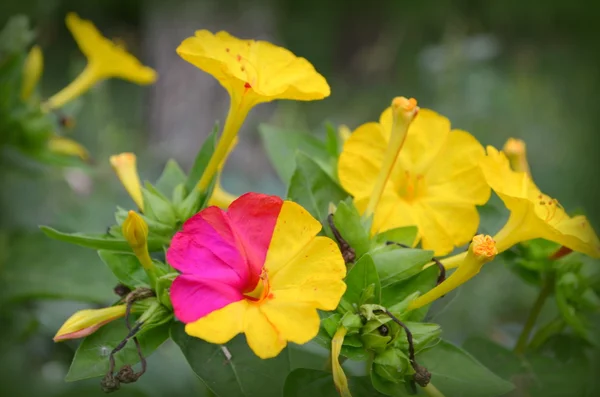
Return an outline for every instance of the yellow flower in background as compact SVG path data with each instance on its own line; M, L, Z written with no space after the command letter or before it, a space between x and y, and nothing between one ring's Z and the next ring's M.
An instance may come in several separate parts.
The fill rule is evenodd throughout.
M73 339L81 338L92 334L102 326L112 321L125 316L126 312L125 304L99 309L90 309L78 311L67 320L57 332L53 339L56 342Z
M226 157L232 143L251 108L260 103L281 99L308 101L322 99L330 95L330 89L324 77L317 72L311 63L283 48L264 41L242 40L222 31L214 34L206 30L195 31L195 36L185 39L177 49L177 53L185 60L215 77L228 92L231 99L230 108L221 137L213 155L198 185L201 190L205 190Z
M47 109L60 108L68 102L81 95L99 81L110 78L118 78L142 85L154 83L158 75L152 68L142 65L139 60L129 53L121 46L106 38L99 32L92 22L82 19L76 13L69 13L66 18L66 23L80 49L87 58L88 64L81 74L65 88L50 98L46 104Z
M600 258L600 242L594 230L585 216L578 216L570 217L556 199L550 197L540 191L527 173L512 171L508 157L493 147L487 146L487 156L483 158L480 165L486 180L489 185L503 201L510 213L508 221L494 237L496 241L498 252L502 252L521 242L541 238L554 242L574 251L580 252L594 258ZM458 266L465 254L463 253L441 260L446 268L453 268Z
M59 136L52 136L48 142L48 150L56 154L71 156L75 156L80 158L85 161L89 159L89 154L87 150L82 145L71 139Z
M352 132L348 126L344 125L340 125L338 128L338 134L340 139L342 143L345 143L350 137Z
M490 191L479 168L479 162L485 155L483 147L471 134L460 130L451 130L449 120L431 110L421 109L410 125L401 151L397 155L381 196L375 209L371 232L375 234L398 227L416 225L423 248L434 250L436 255L446 254L455 247L467 243L476 233L479 222L479 215L475 206L484 204L489 199ZM341 184L355 199L355 203L360 212L366 210L386 155L392 133L392 109L388 108L382 114L379 121L363 124L356 129L345 144L339 160L338 173Z
M408 306L408 310L412 310L417 309L426 305L445 295L466 282L479 273L483 265L493 260L498 253L495 242L492 237L485 235L478 235L473 238L468 250L457 269L447 279L425 294L412 301Z
M526 143L522 140L513 138L509 138L505 144L503 150L509 160L511 167L514 171L521 172L525 173L531 177L530 167L527 160L526 149Z
M124 187L138 207L143 213L144 207L144 203L141 188L141 184L137 169L137 159L135 154L127 152L111 156L109 160L112 167Z
M23 72L21 90L21 99L25 101L30 97L38 83L43 70L43 54L39 46L35 45L30 50L23 66Z

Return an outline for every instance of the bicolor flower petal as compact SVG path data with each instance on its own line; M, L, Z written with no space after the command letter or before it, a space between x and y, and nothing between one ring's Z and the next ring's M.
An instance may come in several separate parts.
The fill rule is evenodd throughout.
M102 326L112 321L125 316L126 312L126 305L118 305L101 309L90 309L78 311L67 320L57 332L53 339L56 342L72 339L82 338L93 333Z
M104 37L97 29L91 21L81 19L76 13L69 13L66 18L66 23L80 49L87 58L88 63L85 69L75 80L62 90L50 98L46 104L46 108L53 109L62 107L63 105L81 95L99 81L110 78L118 78L142 85L154 83L157 77L156 73L152 68L142 65L139 60L129 53L120 45Z
M484 204L490 196L490 190L479 168L479 162L486 154L479 142L468 132L450 129L450 123L447 118L427 109L421 109L411 123L401 149L397 154L390 173L374 212L371 234L375 234L398 227L416 225L423 248L434 250L436 255L442 255L469 241L476 232L479 224L479 215L475 206ZM363 124L355 130L345 144L338 163L338 174L342 186L355 197L355 203L360 212L365 212L384 164L384 159L390 146L393 126L392 108L388 108L382 114L379 121Z
M317 335L320 322L317 309L332 310L336 308L346 288L343 279L347 270L336 242L326 237L316 236L322 225L299 205L276 197L255 193L246 193L233 202L226 212L216 207L208 207L189 219L173 238L167 253L167 262L182 273L173 282L170 294L176 317L186 324L185 330L190 335L218 344L226 343L239 333L244 333L251 349L261 358L275 357L289 342L301 344L308 342Z
M408 306L408 310L412 310L417 309L426 305L445 295L458 287L477 275L485 263L492 261L498 253L494 239L487 235L476 235L473 239L466 254L458 268L444 281L423 295L412 301Z
M144 209L144 204L139 175L137 169L137 159L134 153L127 152L111 156L109 160L114 171L124 187L138 207L142 212Z
M209 185L217 170L227 156L232 143L251 108L260 103L281 99L306 101L322 99L330 95L330 89L324 77L317 72L311 63L283 48L264 41L246 40L239 39L223 31L214 34L206 30L195 31L195 36L185 39L177 49L177 53L185 60L216 78L229 93L231 100L229 111L220 140L197 186L203 191Z

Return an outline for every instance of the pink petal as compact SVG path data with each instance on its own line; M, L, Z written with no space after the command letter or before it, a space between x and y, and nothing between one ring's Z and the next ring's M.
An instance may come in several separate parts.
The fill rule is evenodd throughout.
M194 275L202 279L219 281L236 287L241 290L248 284L249 277L247 262L236 246L235 241L228 241L211 226L199 213L186 222L182 230L175 234L166 255L168 263L176 269L188 275Z
M227 214L236 233L243 246L250 270L250 278L249 283L251 291L256 286L264 264L266 256L280 211L283 204L283 200L276 196L271 196L258 193L246 193L238 198L229 206Z
M191 276L181 275L174 280L170 290L170 295L176 317L181 321L185 323L193 322L216 310L220 309L232 303L243 299L242 293L236 288L218 281Z

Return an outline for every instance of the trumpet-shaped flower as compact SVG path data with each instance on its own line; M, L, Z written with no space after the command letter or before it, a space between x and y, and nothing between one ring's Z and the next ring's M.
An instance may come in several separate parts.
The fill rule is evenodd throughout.
M66 18L66 23L80 49L87 58L88 63L85 69L75 80L62 90L50 98L46 104L47 109L55 109L61 107L68 102L81 95L99 81L110 78L118 78L142 85L154 83L158 75L152 68L142 65L139 60L129 53L120 45L104 37L90 21L82 19L75 13L69 13Z
M495 241L489 235L476 235L473 239L462 261L456 271L450 275L447 279L425 294L412 301L408 306L408 310L414 310L426 305L443 296L466 282L477 274L478 274L484 264L493 260L498 252Z
M479 162L485 155L483 147L473 136L463 130L450 130L450 123L448 119L428 109L421 109L408 128L401 150L396 153L391 163L392 167L374 211L371 233L375 234L397 227L416 225L423 248L434 250L436 255L448 253L454 247L468 242L476 232L479 222L479 216L475 206L483 204L489 199L490 191L478 166ZM394 135L392 108L388 108L382 114L378 123L374 122L363 124L355 130L345 144L339 160L338 173L341 184L352 195L359 210L369 212L369 202L373 202L374 191L382 170L387 167L384 161Z
M37 44L31 48L23 66L23 73L21 89L21 99L25 101L30 97L38 83L43 70L43 55L41 49Z
M72 339L82 338L91 334L101 327L101 326L126 315L126 309L125 305L118 305L101 309L90 309L78 311L67 320L57 332L53 339L56 342Z
M306 343L317 335L320 321L317 309L332 310L336 308L346 288L343 280L346 270L343 258L335 242L326 237L316 236L322 225L299 205L276 197L249 192L234 201L226 212L216 207L208 207L189 219L174 237L167 252L167 262L182 273L175 279L170 290L170 294L176 317L186 324L186 333L216 344L226 343L239 333L244 333L251 349L261 358L274 357L285 347L288 341L300 344Z
M144 203L141 188L141 184L137 169L137 159L134 153L127 152L111 156L109 160L112 167L124 187L138 207L142 212L144 209Z
M211 159L199 183L199 188L203 190L209 185L219 166L227 155L229 149L250 109L257 104L282 99L307 101L322 99L330 95L330 89L326 81L306 59L296 56L288 50L264 41L242 40L222 31L214 34L206 30L195 31L195 36L185 39L177 49L177 53L185 60L215 77L228 92L231 98L230 107L222 135Z
M82 145L75 141L71 139L55 135L51 137L48 141L48 148L50 152L62 155L72 156L76 156L85 161L89 159L89 154L87 150Z

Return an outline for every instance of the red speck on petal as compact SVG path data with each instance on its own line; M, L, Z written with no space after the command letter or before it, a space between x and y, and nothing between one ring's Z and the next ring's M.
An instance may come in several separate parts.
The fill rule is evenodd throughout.
M236 56L238 62L240 62L242 57L240 56L242 55L238 54L237 57Z
M269 293L268 295L268 299L273 299L274 298L274 294L273 293Z
M225 51L229 53L230 51L230 49L229 48L224 49L227 50Z
M247 90L253 87L247 82L244 84L244 88Z

